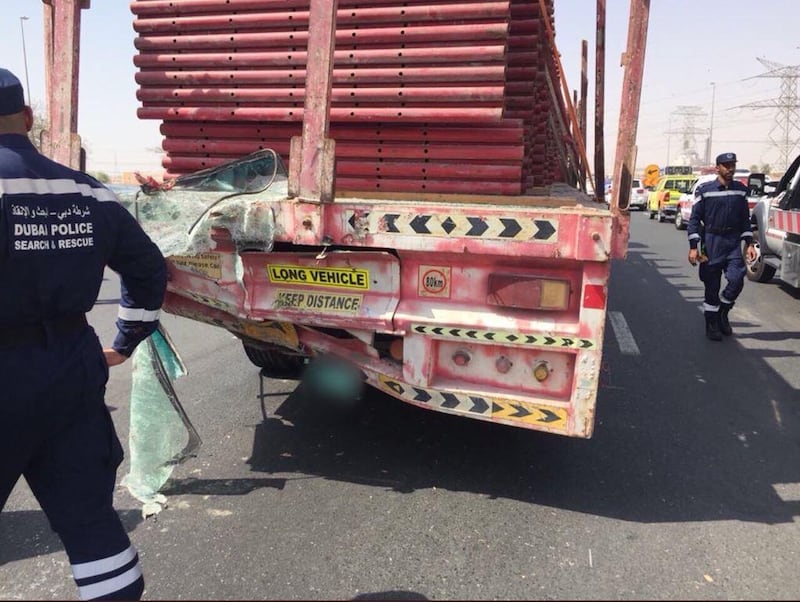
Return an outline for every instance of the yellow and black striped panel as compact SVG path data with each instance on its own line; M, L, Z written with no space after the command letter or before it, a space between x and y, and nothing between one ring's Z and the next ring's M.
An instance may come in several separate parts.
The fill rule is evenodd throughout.
M592 350L597 349L597 345L593 340L562 335L552 335L513 333L507 332L454 327L423 325L412 325L411 332L417 334L431 335L437 337L484 343L507 344L553 348L563 348L583 350Z
M358 219L367 223L369 232L418 236L449 237L457 237L553 243L558 243L558 220L545 218L524 218L509 216L473 216L458 214L447 215L439 213L423 214L374 211L367 214L361 214ZM348 212L347 222L355 231L357 218L355 212Z
M501 419L542 426L549 429L566 431L568 414L565 408L535 404L491 396L453 392L446 392L412 385L378 374L380 388L393 395L405 400L427 405L433 408L442 409L488 419Z

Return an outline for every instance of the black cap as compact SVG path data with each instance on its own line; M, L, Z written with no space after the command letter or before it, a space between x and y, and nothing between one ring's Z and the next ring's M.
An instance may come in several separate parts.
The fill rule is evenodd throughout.
M20 112L25 106L23 88L18 78L11 72L4 68L0 68L0 116L10 115Z
M733 163L737 162L736 154L731 152L719 154L716 158L716 164L720 164L733 162Z

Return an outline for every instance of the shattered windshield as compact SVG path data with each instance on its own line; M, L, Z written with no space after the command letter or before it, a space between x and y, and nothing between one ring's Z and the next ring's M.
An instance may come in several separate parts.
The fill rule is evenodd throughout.
M270 201L284 200L287 193L287 171L279 156L273 150L262 150L232 162L160 183L150 178L140 188L116 190L121 203L134 215L165 256L175 259L183 255L199 255L216 248L210 232L213 227L227 228L236 242L250 249L271 250L274 236L274 215ZM160 512L168 500L160 492L176 464L193 455L200 443L200 439L179 401L172 385L174 379L187 372L163 326L159 324L159 330L135 349L130 402L130 470L123 480L132 495L143 503L142 512L144 517ZM242 270L239 262L236 273Z
M285 181L287 177L287 171L280 157L271 148L251 154L242 159L219 166L190 174L180 176L176 179L173 187L203 191L246 193L253 193L263 191L276 179Z
M214 249L215 244L211 237L211 227L228 228L233 239L246 243L248 248L268 251L272 249L274 230L274 215L269 205L255 201L278 201L286 198L288 185L287 170L279 155L269 148L227 163L160 183L153 181L133 191L117 193L120 201L135 217L166 257L181 255L198 255Z

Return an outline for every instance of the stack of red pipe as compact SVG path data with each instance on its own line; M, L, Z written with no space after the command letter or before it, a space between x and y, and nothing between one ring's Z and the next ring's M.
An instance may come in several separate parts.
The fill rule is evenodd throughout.
M548 46L537 0L339 0L329 136L336 140L336 181L338 189L396 192L519 194L563 178L558 145L565 145L557 126L564 113ZM307 49L309 0L134 0L131 5L135 18L140 118L161 120L166 174L173 176L216 165L262 148L273 148L288 161L290 137L301 134ZM552 19L552 0L547 0L548 18Z

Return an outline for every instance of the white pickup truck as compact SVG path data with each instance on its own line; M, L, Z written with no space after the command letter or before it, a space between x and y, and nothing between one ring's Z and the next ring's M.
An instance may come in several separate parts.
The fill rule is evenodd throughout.
M793 162L778 184L774 193L765 194L755 205L751 213L751 219L757 251L756 259L751 263L746 260L748 280L765 283L777 275L786 284L800 289L800 168L800 155ZM752 174L748 185L751 190L764 189L763 174Z

